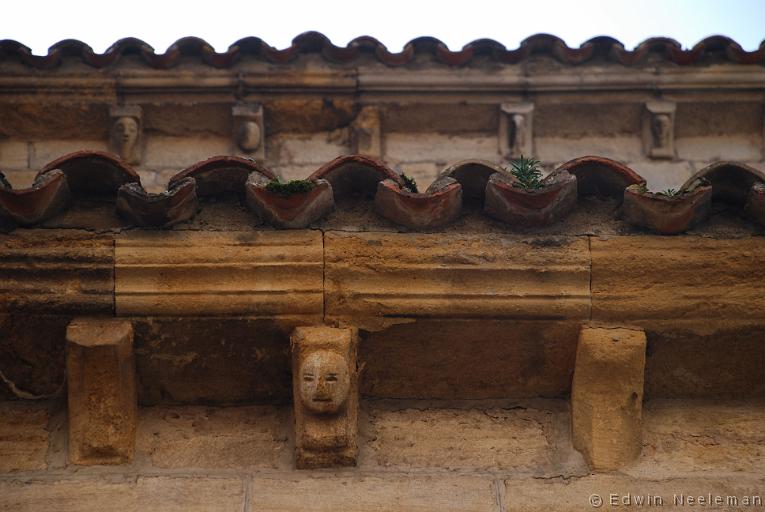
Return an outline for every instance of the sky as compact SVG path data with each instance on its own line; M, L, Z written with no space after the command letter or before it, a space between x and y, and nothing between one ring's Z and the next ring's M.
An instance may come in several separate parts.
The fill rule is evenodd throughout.
M691 47L706 36L717 34L733 37L746 50L755 50L765 38L765 0L557 0L493 0L432 1L428 0L342 0L279 0L236 2L217 0L206 2L155 0L124 0L118 2L67 0L25 2L10 0L4 7L0 25L0 39L14 39L31 48L35 54L46 54L49 46L61 40L70 38L82 40L100 53L121 37L137 37L150 44L158 52L163 52L176 40L185 36L202 37L220 53L242 37L257 36L276 48L288 47L294 35L311 30L320 31L341 47L359 35L373 35L392 51L399 51L412 38L427 35L439 38L454 50L475 39L492 38L513 49L525 38L536 33L550 33L562 38L569 46L577 46L593 36L607 35L617 38L629 49L651 36L667 36L675 39L685 47Z

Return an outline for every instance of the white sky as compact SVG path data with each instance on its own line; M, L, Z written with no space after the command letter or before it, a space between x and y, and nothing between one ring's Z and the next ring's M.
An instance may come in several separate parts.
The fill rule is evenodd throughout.
M650 36L669 36L689 48L707 35L720 34L734 38L747 50L756 49L765 37L765 0L526 0L486 0L450 1L410 0L352 1L330 0L276 0L237 2L218 0L208 2L147 0L92 1L78 0L32 1L6 0L0 25L0 39L15 39L30 47L37 54L45 54L50 45L62 39L73 38L87 42L96 52L102 52L118 39L130 36L141 38L161 53L178 38L190 35L201 37L221 52L241 37L258 36L277 48L287 47L295 35L308 30L320 30L339 46L360 35L371 35L382 41L392 51L399 51L407 41L417 36L428 35L438 37L454 50L477 38L492 38L513 49L528 35L543 32L559 36L573 47L594 36L609 35L621 40L629 49Z

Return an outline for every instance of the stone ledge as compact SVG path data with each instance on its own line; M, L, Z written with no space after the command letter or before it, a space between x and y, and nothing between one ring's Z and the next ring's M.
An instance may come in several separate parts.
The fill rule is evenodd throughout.
M141 512L149 510L160 512L201 512L206 511L237 512L242 510L244 502L244 485L240 478L191 477L119 476L115 475L110 477L58 478L0 481L0 509L18 512L34 512L42 510L55 510L59 512L101 512L105 510L118 510L122 512Z
M153 315L168 316L262 315L295 315L320 316L323 310L322 289L322 234L310 231L294 232L227 232L223 233L197 232L143 232L124 234L117 237L115 253L115 295L116 313L120 316Z

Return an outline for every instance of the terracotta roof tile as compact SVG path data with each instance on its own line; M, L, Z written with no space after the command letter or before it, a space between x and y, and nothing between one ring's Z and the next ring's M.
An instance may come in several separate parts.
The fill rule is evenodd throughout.
M649 38L630 51L616 39L603 36L590 39L577 48L570 47L560 38L547 34L539 34L528 37L516 49L508 49L499 42L489 39L476 40L455 51L450 50L446 44L434 37L419 37L407 43L401 52L391 52L377 39L367 36L358 37L344 46L335 46L323 33L307 32L296 36L289 47L277 50L258 37L248 37L236 41L225 52L217 53L211 45L200 38L188 37L178 40L163 53L158 53L149 45L137 38L128 38L117 41L102 54L95 53L89 45L77 40L65 40L53 45L46 55L34 55L29 48L14 40L0 40L0 62L13 60L38 69L48 69L59 66L65 58L79 58L85 63L96 68L102 68L115 64L124 55L139 55L148 66L157 69L168 69L178 64L183 57L196 58L207 65L217 68L229 68L246 56L276 64L288 64L304 54L320 54L327 62L350 65L365 54L390 67L404 66L413 62L416 55L430 54L436 62L450 66L465 66L478 57L485 57L502 64L516 64L536 55L546 55L568 65L585 64L592 61L604 60L629 66L643 64L651 54L676 65L694 65L719 60L740 64L765 65L765 41L754 51L746 51L736 41L724 36L712 36L705 38L689 49L685 49L675 40L668 38Z
M191 218L197 213L200 198L230 194L245 198L248 185L254 186L253 175L261 185L278 178L277 174L252 160L234 156L217 156L197 163L179 172L170 179L167 192L148 194L142 187L137 172L112 154L96 151L79 151L59 158L48 164L39 172L32 189L14 190L0 172L0 227L7 232L17 225L35 225L63 211L72 201L82 197L116 200L116 213L139 226L166 227ZM277 201L280 222L272 222L278 227L301 227L319 220L331 211L336 200L350 195L373 201L377 212L387 218L412 229L431 229L440 227L458 218L464 204L485 207L488 200L486 193L495 181L513 179L501 165L479 160L466 160L446 167L437 181L424 193L410 193L405 190L403 177L383 162L361 155L343 155L320 167L307 179L315 184L328 184L319 188L325 196L316 207L312 198ZM745 165L733 162L717 162L700 171L681 187L675 202L680 205L683 198L691 192L696 180L703 179L711 183L711 195L732 205L758 224L765 225L765 174ZM621 200L625 197L627 187L646 184L645 179L624 164L599 156L584 156L562 164L554 171L554 175L570 175L578 196L595 194ZM524 198L521 202L530 210L538 209L541 198L548 189L530 193L535 198ZM521 190L510 187L508 192L523 194ZM558 216L543 217L544 222L555 220ZM640 190L649 199L656 194ZM523 223L513 222L518 227L533 227ZM299 221L283 221L296 217ZM306 210L292 212L290 208Z

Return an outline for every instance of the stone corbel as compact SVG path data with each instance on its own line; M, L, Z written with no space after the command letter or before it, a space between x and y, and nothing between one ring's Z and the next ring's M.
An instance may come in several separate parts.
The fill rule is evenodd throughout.
M675 102L659 101L647 102L643 122L643 127L642 131L645 154L651 158L660 159L672 159L675 155L674 135L675 129L675 116L676 106Z
M371 106L367 106L362 108L352 124L351 131L351 149L353 153L366 155L378 159L382 158L381 114L379 108Z
M579 337L571 395L572 429L573 446L584 455L591 469L598 471L610 471L618 469L639 457L642 446L642 405L644 390L644 379L646 344L645 332L637 329L611 327L597 328L582 327Z
M142 157L142 110L140 106L134 105L127 106L112 106L110 109L110 118L111 122L110 135L110 145L111 151L120 156L122 160L129 164L140 164Z
M323 468L355 465L357 457L358 417L357 331L353 329L318 326L296 328L291 338L293 378L293 393L296 453L296 465L298 469Z
M67 347L68 414L69 422L68 446L70 463L87 465L96 464L120 464L133 460L137 419L137 397L132 324L128 321L105 318L74 319L68 326L66 333Z
M500 155L506 159L514 159L523 155L528 157L533 155L533 121L534 103L503 103L500 112L498 142Z
M265 136L263 108L261 104L243 104L232 107L233 125L233 134L235 143L238 148L253 158L261 161L265 159Z

